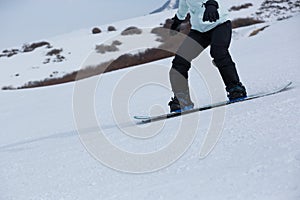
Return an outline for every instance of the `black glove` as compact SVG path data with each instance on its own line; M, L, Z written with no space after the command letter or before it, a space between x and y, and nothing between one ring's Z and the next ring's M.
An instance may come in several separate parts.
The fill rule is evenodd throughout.
M184 20L177 19L179 18L175 15L175 16L172 18L173 22L170 29L171 29L170 33L171 35L175 35L176 33L180 31L180 26L183 21L184 23Z
M217 10L219 8L218 3L214 0L209 0L204 4L206 9L205 10L203 17L203 22L207 21L212 22L214 22L219 19L219 14Z

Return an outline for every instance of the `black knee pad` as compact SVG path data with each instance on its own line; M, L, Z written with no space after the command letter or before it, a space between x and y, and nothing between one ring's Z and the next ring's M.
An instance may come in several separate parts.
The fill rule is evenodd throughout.
M188 77L188 72L191 66L190 62L189 62L181 57L179 56L175 56L175 57L172 62L172 69L170 71L170 76L171 74L171 73L175 73L174 70L179 73L187 79Z

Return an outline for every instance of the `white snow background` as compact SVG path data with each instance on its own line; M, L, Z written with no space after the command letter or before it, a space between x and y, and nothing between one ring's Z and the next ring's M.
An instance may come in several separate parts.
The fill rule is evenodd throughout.
M116 199L157 199L161 200L204 199L213 200L218 199L265 200L300 200L300 120L299 59L300 51L299 47L300 15L293 13L293 17L282 21L270 20L264 23L233 30L233 39L230 50L238 68L241 78L247 89L249 94L270 89L292 81L292 89L278 94L247 102L227 106L222 136L213 150L205 159L199 159L199 152L213 111L197 113L201 120L195 140L185 154L173 164L156 172L141 174L134 174L119 172L103 165L88 152L79 137L74 120L73 105L74 83L32 89L0 91L0 200L45 200L64 199L68 200L99 199L111 200ZM151 15L145 15L156 8L145 6L144 14L136 13L144 16L118 21L104 21L100 24L95 22L95 17L91 16L92 25L83 23L80 30L73 31L72 25L61 35L36 35L34 41L38 41L43 38L57 48L63 48L63 53L67 58L65 62L42 64L47 49L39 48L32 52L16 55L9 58L0 57L0 86L20 86L29 81L41 80L48 77L54 71L58 72L57 76L79 69L84 60L94 49L96 44L104 43L117 35L128 26L136 26L142 28L156 27L175 14L173 10ZM168 144L178 129L180 118L167 120L158 135L148 140L136 140L125 135L115 122L111 105L111 93L119 81L128 73L135 69L145 69L150 66L159 65L170 68L172 58L152 63L104 74L95 95L95 114L102 125L108 127L104 133L112 143L129 151L143 153L154 151ZM152 105L159 105L167 113L167 104L171 95L169 89L154 86L140 88L129 102L128 110L130 114L147 114ZM211 103L206 88L195 72L191 70L190 83L196 91L197 105ZM13 36L4 48L21 47L23 43L32 41L30 34L28 40L20 42L18 37ZM262 1L255 1L252 8L233 13L231 17L249 16ZM146 47L157 46L154 36L140 41ZM256 36L248 37L251 32L267 25L271 25ZM105 31L96 35L90 34L93 26L97 26ZM124 19L130 16L124 11L112 15ZM117 32L105 32L107 25L115 25ZM21 25L22 21L15 20L23 16L14 14L14 25ZM103 54L102 62L117 55ZM133 37L129 36L122 41L125 46ZM1 35L10 33L1 25ZM240 5L241 1L229 1L234 5ZM37 1L27 1L33 7ZM54 10L43 14L48 17ZM165 1L157 1L157 5L162 5ZM1 36L1 46L6 39ZM225 90L220 99L225 100ZM56 27L49 27L49 33ZM128 9L136 3L128 4ZM208 54L208 50L203 53Z

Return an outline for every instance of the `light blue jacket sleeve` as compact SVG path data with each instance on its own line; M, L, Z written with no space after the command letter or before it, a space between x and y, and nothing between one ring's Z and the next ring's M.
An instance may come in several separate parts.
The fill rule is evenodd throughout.
M179 0L179 6L176 14L178 18L178 19L183 20L184 20L188 12L189 8L187 4L186 0Z
M223 7L220 0L215 0L217 1L219 5L219 9L218 10L220 18L215 22L207 22L209 21L204 22L202 21L205 8L206 7L202 5L208 0L179 0L179 6L176 14L177 16L180 20L184 20L188 12L191 16L191 23L192 27L190 28L197 30L201 32L206 32L212 29L218 25L223 23L229 20L227 10L223 8Z

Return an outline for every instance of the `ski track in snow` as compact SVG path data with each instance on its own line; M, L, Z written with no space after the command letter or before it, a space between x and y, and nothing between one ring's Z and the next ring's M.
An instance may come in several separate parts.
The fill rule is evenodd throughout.
M0 199L13 200L30 199L34 200L49 199L81 200L86 199L124 200L137 199L181 200L204 199L213 200L217 199L270 200L300 200L300 141L299 132L300 128L299 77L300 72L298 58L300 54L299 43L299 28L300 14L283 21L267 23L272 25L254 37L245 37L249 31L249 27L235 30L237 38L233 41L230 49L236 63L242 80L250 94L280 85L288 80L293 81L292 88L282 93L243 103L227 106L221 139L206 159L199 160L199 152L213 112L207 111L195 114L200 120L195 140L185 154L172 165L153 173L137 174L122 173L104 166L90 155L79 138L73 116L73 95L74 83L70 83L43 88L11 91L0 91L0 137ZM129 151L144 153L159 149L168 143L173 137L180 124L180 118L168 120L158 135L148 140L135 140L125 135L118 127L114 127L115 123L111 105L111 100L115 86L132 68L103 75L96 92L95 112L99 122L110 129L103 130L108 139L116 145ZM147 113L152 104L159 104L167 112L167 103L171 94L167 89L150 85L137 92L129 106L130 114ZM90 43L70 56L70 69L83 57L82 53L90 50L98 39L103 41L107 35L97 36L86 36L86 32L82 31L53 39L55 46L70 44L68 48L73 49L73 39L95 37L80 41ZM190 79L192 86L198 89L195 95L204 104L209 103L207 91L197 75L193 74ZM134 18L130 24L142 25L147 19L151 25L158 24L162 19L173 15L173 10L164 14ZM154 63L167 67L170 67L171 59L165 59ZM8 82L16 85L22 83L10 78ZM125 27L129 21L123 21L117 27ZM23 63L22 59L15 58L16 65ZM10 74L10 69L4 68L2 74ZM136 68L142 69L154 64L150 63ZM44 73L37 72L36 77L43 77ZM76 55L82 55L74 61ZM123 96L117 96L120 102ZM31 54L39 54L42 52L38 51Z

